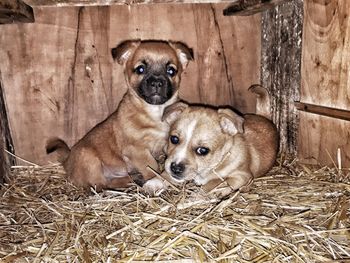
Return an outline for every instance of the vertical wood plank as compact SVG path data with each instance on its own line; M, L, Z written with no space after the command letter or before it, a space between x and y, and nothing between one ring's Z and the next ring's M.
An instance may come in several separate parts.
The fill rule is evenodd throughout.
M303 42L304 42L303 48L302 83L301 100L302 102L337 108L350 110L350 92L349 85L350 77L349 73L350 69L350 2L345 0L315 1L307 0L305 3L305 22Z
M3 73L4 94L7 101L10 125L17 154L31 161L41 164L51 160L45 153L45 142L49 137L58 136L66 140L70 146L79 139L91 128L106 117L116 108L126 89L122 67L112 61L110 49L125 39L158 39L183 41L194 49L195 61L190 63L182 78L180 93L185 100L218 105L232 105L244 112L254 112L255 98L246 91L251 84L259 83L260 69L260 16L244 17L223 17L222 12L226 4L216 5L205 4L193 5L156 4L158 5L147 5L88 7L35 7L36 23L23 25L5 25L0 27L0 69Z
M336 167L338 162L337 157L338 147L341 152L341 157L342 167L349 168L350 152L350 126L349 121L346 121L304 112L300 112L300 122L299 133L300 135L298 143L298 159L302 162L312 164L326 165L333 166L334 164Z
M304 19L302 68L302 79L301 102L347 110L350 110L350 91L349 87L350 75L350 2L345 0L315 1L307 0L304 3L305 14ZM337 155L338 148L340 148L342 153L342 162L345 167L350 167L350 158L349 154L350 150L350 122L320 116L306 113L300 113L300 125L298 141L299 149L299 157L303 162L324 164L332 165Z
M296 156L297 150L298 114L294 106L294 102L299 100L301 76L300 68L301 54L301 44L303 21L303 0L297 0L283 4L273 9L268 11L263 14L262 31L263 36L262 45L262 85L270 91L272 106L272 110L273 120L280 132L280 150Z

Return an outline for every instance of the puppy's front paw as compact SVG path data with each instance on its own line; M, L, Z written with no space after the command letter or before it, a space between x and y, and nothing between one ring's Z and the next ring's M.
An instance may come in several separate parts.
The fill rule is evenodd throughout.
M141 187L145 184L145 181L141 173L135 170L136 171L129 172L129 175L136 184Z
M232 188L231 188L228 186L224 187L219 187L215 189L212 190L209 194L209 195L214 197L218 199L222 199L228 196L233 192Z
M143 190L149 194L153 196L159 196L163 191L167 189L168 184L163 180L159 178L155 177L146 182L143 186Z

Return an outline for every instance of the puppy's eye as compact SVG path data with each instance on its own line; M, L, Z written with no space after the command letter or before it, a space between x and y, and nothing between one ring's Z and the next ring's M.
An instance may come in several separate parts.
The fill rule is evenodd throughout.
M170 77L174 77L175 76L177 72L175 68L172 66L168 66L167 69L167 73Z
M145 65L140 65L138 66L134 69L134 71L135 73L139 75L140 75L144 74L146 69Z
M197 147L195 151L197 155L204 156L208 154L210 150L208 148L204 147Z
M179 139L177 136L170 136L170 142L173 144L178 144L180 140Z

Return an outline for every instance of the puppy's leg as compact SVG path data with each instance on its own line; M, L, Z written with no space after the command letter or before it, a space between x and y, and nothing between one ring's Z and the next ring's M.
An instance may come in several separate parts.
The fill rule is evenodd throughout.
M123 159L128 161L127 162L128 170L130 169L139 171L142 175L145 181L147 181L155 176L154 172L152 170L159 172L159 167L157 162L150 152L146 150L140 150L139 148L133 147L129 147L128 151L125 151L125 153L123 153Z
M164 190L168 189L170 185L176 186L178 183L173 180L172 177L167 174L166 171L163 171L161 175L153 178L147 181L143 187L143 188L148 194L157 196L161 194Z
M233 191L240 189L245 186L249 184L252 180L253 179L253 175L250 172L246 171L238 171L234 173L227 178L226 179L227 184L230 186Z
M93 149L87 148L80 148L71 153L71 154L65 165L66 170L68 171L69 176L69 180L74 184L87 190L91 187L95 187L96 191L100 191L105 188L124 188L128 186L132 181L125 171L125 176L121 176L115 177L107 175L102 162L98 157L97 153ZM124 168L120 167L121 172ZM118 167L115 169L118 170Z
M247 185L252 181L253 177L251 173L250 172L240 171L236 171L229 177L225 178L224 182L220 179L215 179L210 181L206 184L202 186L202 189L207 193L212 194L218 198L222 198L239 189L246 186Z
M130 176L123 176L125 177L115 178L108 180L107 186L105 188L115 189L116 188L125 188L129 186L130 186L133 181Z
M91 187L95 187L98 192L103 188L106 183L106 180L103 174L101 162L94 150L87 148L80 148L73 151L64 165L68 175L68 179L77 186L85 188L87 191Z

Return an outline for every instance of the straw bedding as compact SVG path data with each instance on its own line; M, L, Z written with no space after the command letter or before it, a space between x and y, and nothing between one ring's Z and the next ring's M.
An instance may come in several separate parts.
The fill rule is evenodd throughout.
M63 168L57 164L44 167L13 167L11 177L11 181L0 189L0 262L143 262L147 261L164 262L346 262L350 257L350 171L302 166L295 161L280 160L278 165L266 176L255 181L248 192L234 192L227 199L220 201L210 197L204 197L198 187L190 184L183 189L166 192L159 197L146 197L137 186L121 191L107 191L88 195L65 181Z

